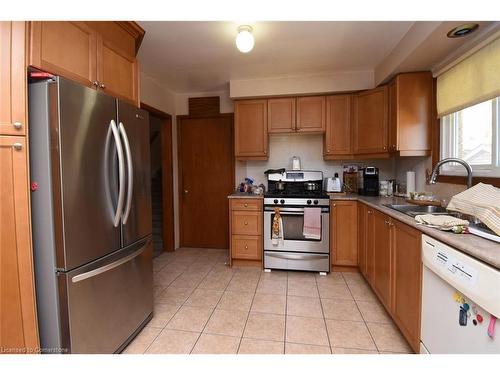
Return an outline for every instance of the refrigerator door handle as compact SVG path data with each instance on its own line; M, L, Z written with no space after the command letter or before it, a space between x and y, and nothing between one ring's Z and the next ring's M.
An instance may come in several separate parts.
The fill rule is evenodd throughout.
M123 213L122 222L124 224L126 224L130 213L133 190L133 171L132 156L129 143L128 138L126 131L122 122L119 122L119 131L123 139L124 144L126 153L127 163L128 182L127 189L127 201L124 214Z
M119 190L117 207L113 221L114 227L118 227L123 209L125 194L125 178L124 157L123 150L118 129L114 120L111 120L110 125L114 138L118 156L119 180Z
M98 275L104 273L132 260L142 254L146 247L142 245L140 249L124 257L113 262L103 266L87 272L82 273L72 277L71 280L74 283L76 283L84 280Z

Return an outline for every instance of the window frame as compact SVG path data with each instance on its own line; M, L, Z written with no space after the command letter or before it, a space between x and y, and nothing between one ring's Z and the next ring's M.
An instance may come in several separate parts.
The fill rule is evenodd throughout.
M487 178L500 178L500 152L499 148L500 144L500 97L497 97L492 100L492 119L491 123L492 129L492 147L491 164L487 165L471 165L474 177ZM438 144L440 160L454 154L454 150L456 146L456 126L453 125L457 120L458 116L458 112L454 112L451 116L449 115L439 121L438 126L439 137L440 139ZM446 165L441 168L440 176L447 177L466 177L466 172L463 166L458 165L454 166ZM450 129L450 133L446 140L442 138L442 121L449 122Z

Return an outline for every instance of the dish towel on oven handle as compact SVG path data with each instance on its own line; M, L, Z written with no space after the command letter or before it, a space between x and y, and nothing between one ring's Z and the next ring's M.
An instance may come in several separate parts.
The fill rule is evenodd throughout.
M321 240L321 208L317 207L304 207L304 217L303 234L306 239L312 239Z
M278 246L281 239L282 241L283 239L283 224L279 208L276 207L274 210L275 214L273 219L272 228L271 238L273 246Z

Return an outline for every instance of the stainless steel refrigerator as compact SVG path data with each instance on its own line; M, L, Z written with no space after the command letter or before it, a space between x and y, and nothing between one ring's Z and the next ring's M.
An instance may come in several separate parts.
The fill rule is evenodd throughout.
M148 113L128 103L60 77L30 84L29 91L31 203L38 319L42 352L99 353L120 352L152 316L153 299L152 282L152 265L149 130Z

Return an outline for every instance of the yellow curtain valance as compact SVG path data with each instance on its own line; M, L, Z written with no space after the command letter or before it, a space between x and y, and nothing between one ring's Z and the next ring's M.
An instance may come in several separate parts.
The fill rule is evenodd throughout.
M437 108L438 116L441 117L473 105L493 98L500 95L500 37L493 41L482 48L453 67L437 77Z

